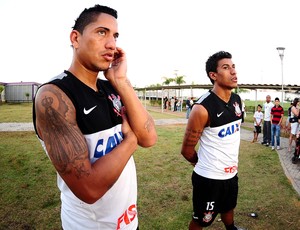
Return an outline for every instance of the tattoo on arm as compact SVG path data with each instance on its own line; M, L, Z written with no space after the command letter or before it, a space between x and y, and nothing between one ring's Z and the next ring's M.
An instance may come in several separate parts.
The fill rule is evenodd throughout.
M194 146L198 143L199 139L202 134L202 131L198 130L191 129L187 129L185 133L185 138L186 142L185 145L188 146Z
M154 125L154 121L152 117L148 114L147 117L147 119L145 123L144 128L149 132L153 129Z
M132 87L132 85L129 79L126 79L126 82L128 86Z
M78 179L84 175L89 176L89 171L85 167L83 163L87 157L87 147L84 138L77 128L72 124L68 123L65 118L66 116L66 112L62 115L53 108L53 98L45 96L42 100L42 105L45 109L44 121L45 121L44 133L47 137L49 149L49 155L58 172L62 174L69 174L74 170ZM62 111L68 111L68 106L58 95L59 106L65 109Z

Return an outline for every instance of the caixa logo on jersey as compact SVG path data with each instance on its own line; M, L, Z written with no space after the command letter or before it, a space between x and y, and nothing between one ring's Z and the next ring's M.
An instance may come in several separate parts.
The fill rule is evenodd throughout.
M233 124L226 127L220 130L218 134L219 137L223 138L229 135L231 135L239 131L240 129L240 123L235 123L237 124Z
M94 153L94 157L97 158L99 158L107 154L113 150L118 144L120 144L123 139L123 133L121 132L116 132L116 133L106 138L102 138L98 140Z

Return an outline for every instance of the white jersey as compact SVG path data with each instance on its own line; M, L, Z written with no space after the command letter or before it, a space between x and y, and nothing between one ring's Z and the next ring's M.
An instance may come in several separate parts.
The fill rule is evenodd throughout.
M76 197L58 173L57 176L57 183L61 193L61 214L62 226L64 230L98 230L102 229L109 230L136 230L138 226L137 209L137 183L135 163L133 157L131 157L125 167L118 179L114 184L99 200L92 204L87 204ZM65 71L59 78L51 82L61 88L68 96L72 101L76 110L76 117L77 123L86 140L88 146L90 162L93 163L103 156L107 154L123 141L121 112L122 103L118 95L108 81L98 80L97 85L99 92L95 92L85 85L69 72ZM42 145L47 153L44 143L40 138Z
M241 102L240 97L236 94L232 93L231 97L228 103L223 102L217 95L210 91L202 96L196 103L204 106L208 112L210 121L209 126L204 128L199 141L200 142L198 152L198 161L194 169L196 173L206 178L223 180L232 178L237 174L238 168L238 157L240 142L240 130L242 114L241 109Z
M254 116L252 117L254 117L256 122L254 122L254 126L256 126L256 123L260 123L262 120L264 116L265 115L261 112L255 111Z

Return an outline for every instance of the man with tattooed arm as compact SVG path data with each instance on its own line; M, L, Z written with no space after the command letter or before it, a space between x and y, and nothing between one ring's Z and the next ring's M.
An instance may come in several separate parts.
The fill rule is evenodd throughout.
M118 36L117 11L106 6L97 5L84 10L76 20L73 29L70 34L70 40L73 51L73 59L69 69L65 71L39 88L34 101L33 118L36 133L57 172L58 186L61 192L61 217L63 230L73 229L119 229L134 230L138 229L137 206L137 185L136 170L133 155L138 146L149 147L155 144L157 136L153 119L141 104L126 74L127 69L126 56L124 51L116 45ZM97 78L101 71L107 80Z
M237 203L238 189L238 179L237 175L238 165L238 159L240 140L240 127L242 120L242 103L240 97L231 90L237 87L237 76L235 68L235 64L231 61L232 56L229 52L220 51L209 57L206 63L206 73L213 85L212 89L200 97L197 102L193 104L183 140L181 152L185 159L191 163L194 167L192 175L193 193L193 215L189 227L190 230L200 230L204 227L211 225L217 215L221 213L221 218L227 230L235 230L242 229L235 226L234 221L234 209ZM199 148L196 152L196 146L199 142Z

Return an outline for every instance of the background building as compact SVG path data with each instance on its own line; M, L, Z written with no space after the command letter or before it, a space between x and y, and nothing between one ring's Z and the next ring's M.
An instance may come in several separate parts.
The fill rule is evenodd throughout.
M38 88L41 84L34 82L21 82L9 83L5 83L1 82L0 85L4 85L4 89L1 94L1 98L3 102L11 103L26 102L32 102L32 100Z

